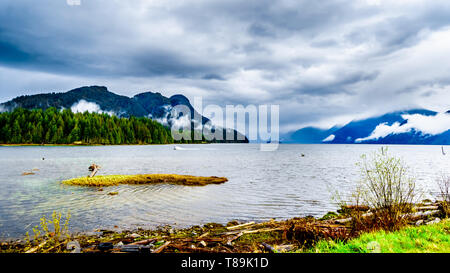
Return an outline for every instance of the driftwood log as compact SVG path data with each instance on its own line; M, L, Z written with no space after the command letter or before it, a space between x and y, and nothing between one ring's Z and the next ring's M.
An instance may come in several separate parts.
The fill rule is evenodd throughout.
M166 242L161 246L153 251L152 253L161 253L171 242L169 241L167 242Z
M93 164L87 169L92 173L88 176L91 178L95 176L98 171L101 167L99 165Z

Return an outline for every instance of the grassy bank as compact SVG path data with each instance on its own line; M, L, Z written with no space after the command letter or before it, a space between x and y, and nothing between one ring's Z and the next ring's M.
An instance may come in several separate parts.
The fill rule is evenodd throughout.
M307 252L320 253L369 253L373 252L388 253L450 253L450 220L446 219L438 223L429 225L419 226L410 226L394 232L387 232L383 230L375 232L367 233L363 234L359 237L346 242L340 242L324 240L319 241L315 246Z
M221 177L205 177L185 175L167 174L146 174L142 175L119 175L97 176L91 178L87 177L75 178L61 182L68 185L89 186L99 187L108 186L113 186L121 184L143 184L166 183L193 186L203 186L211 184L219 184L227 182L227 178Z

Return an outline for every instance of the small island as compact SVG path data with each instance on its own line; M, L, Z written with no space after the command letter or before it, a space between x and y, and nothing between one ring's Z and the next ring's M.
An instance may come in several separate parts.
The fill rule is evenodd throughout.
M64 184L70 185L98 187L111 186L115 186L121 184L151 184L162 183L175 184L189 186L205 186L211 184L221 184L226 182L229 180L224 177L215 177L217 176L206 177L186 175L168 174L141 174L139 175L113 175L89 177L83 177L66 180L61 182Z

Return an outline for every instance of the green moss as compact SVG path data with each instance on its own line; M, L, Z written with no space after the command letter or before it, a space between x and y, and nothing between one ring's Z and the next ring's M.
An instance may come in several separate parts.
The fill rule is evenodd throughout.
M339 215L335 212L330 211L321 218L318 220L328 220L333 219L338 217Z
M76 178L68 180L61 182L68 185L89 186L99 187L102 186L113 186L121 184L145 184L164 183L177 184L191 186L204 186L210 184L219 184L227 182L227 178L214 176L210 177L203 177L186 175L166 174L144 174L142 175L118 175L100 176L96 176L91 178L87 177Z
M409 227L393 232L380 231L364 234L357 238L344 243L344 242L329 241L323 240L318 242L315 247L309 250L309 252L322 253L361 253L372 252L367 246L374 243L371 242L375 242L379 245L381 253L438 253L436 252L446 253L450 252L450 220L445 220L437 224L414 227Z
M240 237L237 241L238 243L243 244L251 244L260 243L277 244L282 242L283 240L282 231L273 231L269 232L262 232L258 233L246 234Z

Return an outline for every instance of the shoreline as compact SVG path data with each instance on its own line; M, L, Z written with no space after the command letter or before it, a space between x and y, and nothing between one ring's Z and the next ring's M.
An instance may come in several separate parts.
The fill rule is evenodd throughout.
M83 147L108 146L143 146L164 145L181 145L202 144L235 144L233 143L210 143L207 142L203 143L181 143L159 144L0 144L0 147ZM235 143L238 144L247 144L245 143Z
M210 223L182 228L175 228L169 225L148 229L139 228L131 230L107 230L99 229L93 232L83 232L75 234L69 234L69 238L59 241L54 239L54 233L49 233L35 242L28 243L22 239L13 241L0 241L0 252L19 253L161 253L250 253L312 252L317 243L322 245L328 242L333 245L333 241L337 243L358 240L360 236L365 236L374 232L381 232L381 236L392 234L397 231L389 232L382 229L374 230L353 230L353 212L362 212L361 208L349 208L336 212L329 212L319 219L312 217L300 217L284 220L274 220L259 222L246 222L231 221L226 224ZM435 226L440 223L448 226L450 222L439 208L439 202L416 204L413 213L408 214L408 223L398 230L419 228L424 229ZM67 248L68 242L79 246L74 249ZM365 211L364 215L369 215L370 211Z

